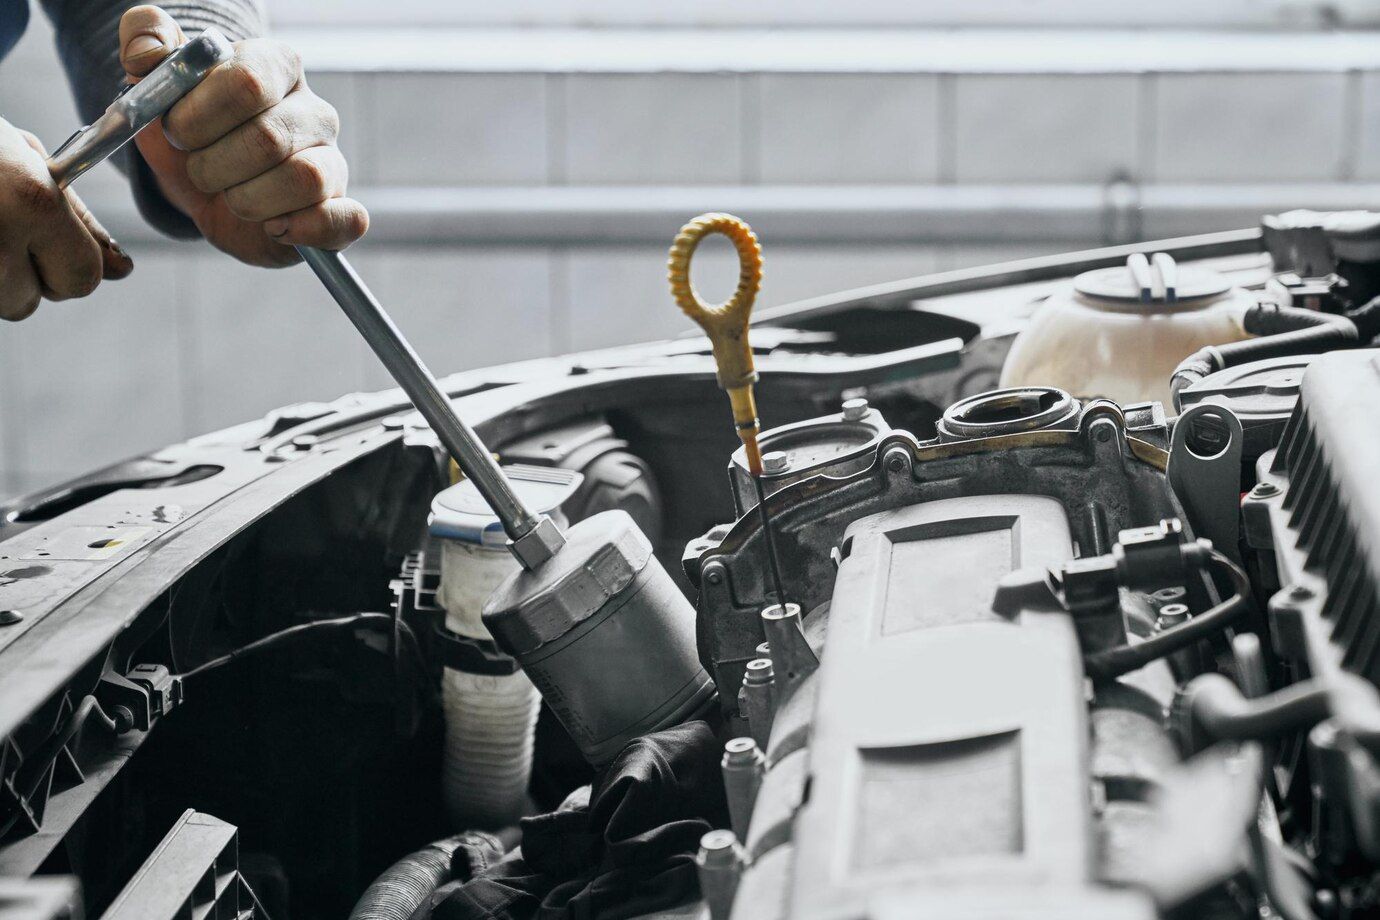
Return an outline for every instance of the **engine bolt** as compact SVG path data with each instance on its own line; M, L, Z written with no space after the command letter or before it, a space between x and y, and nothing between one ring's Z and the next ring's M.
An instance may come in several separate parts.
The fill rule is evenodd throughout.
M859 421L865 417L869 408L869 403L867 399L863 398L853 398L845 400L842 404L842 416L845 421Z
M1311 589L1304 585L1294 585L1289 592L1289 597L1294 600L1299 601L1306 600L1312 597L1313 593Z
M889 453L886 459L886 469L895 474L900 474L905 472L908 468L909 464L904 452L900 450L896 450Z
M772 475L783 473L787 471L789 467L789 459L787 454L782 451L770 451L762 454L763 471Z
M25 619L21 611L10 609L0 610L0 626L7 626L16 624Z
M722 583L724 579L724 574L722 564L715 563L705 567L704 572L704 578L707 583L713 585L718 585Z
M1268 482L1259 482L1252 490L1252 494L1256 497L1261 498L1274 496L1280 492L1279 488L1272 483Z

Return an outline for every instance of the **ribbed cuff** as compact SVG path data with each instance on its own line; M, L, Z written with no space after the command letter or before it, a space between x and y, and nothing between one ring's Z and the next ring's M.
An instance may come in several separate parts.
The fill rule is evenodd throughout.
M55 26L58 50L83 118L88 124L101 114L124 85L126 79L120 61L118 30L120 18L126 10L139 4L138 0L45 0L43 4ZM158 4L174 18L189 37L214 26L234 42L259 35L267 29L261 0L199 0L187 2L165 2ZM165 199L147 163L132 143L115 158L117 166L129 177L134 199L141 214L154 228L177 239L194 239L200 235L192 220Z

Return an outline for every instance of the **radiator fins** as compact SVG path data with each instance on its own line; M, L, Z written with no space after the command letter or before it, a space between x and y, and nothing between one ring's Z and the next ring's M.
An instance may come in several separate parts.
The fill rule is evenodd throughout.
M1298 550L1304 553L1306 570L1323 578L1328 590L1320 612L1327 624L1335 655L1343 668L1380 684L1380 623L1376 587L1380 572L1373 570L1371 555L1366 551L1359 522L1353 520L1347 499L1349 488L1337 479L1324 442L1310 418L1306 404L1301 402L1286 428L1273 469L1288 476L1289 483L1284 498L1290 528L1296 534ZM1380 483L1351 483L1349 487L1380 488Z

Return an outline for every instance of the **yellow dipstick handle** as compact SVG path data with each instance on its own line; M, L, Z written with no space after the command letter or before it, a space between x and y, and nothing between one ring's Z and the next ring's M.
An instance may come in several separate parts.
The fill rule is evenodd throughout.
M752 387L758 378L748 337L750 314L762 279L762 252L758 239L746 222L730 214L709 212L694 219L681 228L670 249L668 259L668 277L673 297L682 311L699 325L710 339L716 364L718 385L728 393L738 434L744 444L749 470L755 477L762 474L762 461L757 439L760 428ZM695 290L690 277L691 259L701 240L713 233L721 233L732 242L739 256L740 268L737 290L726 302L716 305L706 304Z

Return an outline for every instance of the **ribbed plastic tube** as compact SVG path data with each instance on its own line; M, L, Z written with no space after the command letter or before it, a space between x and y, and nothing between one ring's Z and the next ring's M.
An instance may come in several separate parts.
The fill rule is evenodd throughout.
M445 742L442 783L444 799L453 827L495 829L515 823L525 812L532 765L535 728L540 702L539 693L521 670L509 675L476 674L445 668L442 683ZM448 540L443 546L441 587L437 598L447 611L447 628L469 638L492 639L479 618L482 605L494 588L518 566L506 549Z

